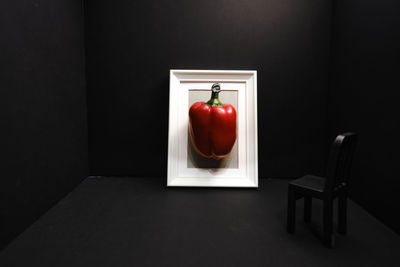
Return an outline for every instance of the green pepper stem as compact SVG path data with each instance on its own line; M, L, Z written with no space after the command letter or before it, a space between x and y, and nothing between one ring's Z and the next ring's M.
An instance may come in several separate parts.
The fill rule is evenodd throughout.
M224 105L220 102L219 97L219 92L212 92L210 100L209 100L205 103L211 106L211 107L218 106L222 106Z

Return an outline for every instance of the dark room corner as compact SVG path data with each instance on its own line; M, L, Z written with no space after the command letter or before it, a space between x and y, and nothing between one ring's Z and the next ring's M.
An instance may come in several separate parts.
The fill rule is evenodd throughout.
M353 131L359 133L359 142L354 162L352 179L353 183L350 190L351 198L398 233L400 233L400 216L394 211L400 209L400 203L397 198L400 187L400 182L397 176L399 169L397 150L400 146L399 141L400 127L397 102L400 97L399 86L400 34L398 30L400 23L398 13L400 6L398 1L368 1L350 0L352 1L334 1L333 40L331 83L329 94L328 115L330 139L344 131Z
M400 93L400 2L395 0L382 1L342 0L265 0L161 1L50 0L20 1L5 0L0 3L0 81L3 89L2 106L0 205L0 266L240 266L400 266L400 211L399 148L400 123L398 114ZM257 84L257 160L257 188L209 188L203 185L175 187L168 183L170 97L170 76L173 70L256 70ZM289 183L306 174L324 176L332 141L343 132L356 132L358 136L348 187L348 230L338 234L339 222L334 224L332 250L323 245L325 201L312 201L313 218L306 222L306 199L297 203L296 231L289 234Z
M0 189L0 247L4 246L31 224L88 176L86 94L85 90L83 17L81 1L2 1L0 5L2 42L0 42L1 58L0 78L3 90L2 103L2 120L1 143L2 173Z

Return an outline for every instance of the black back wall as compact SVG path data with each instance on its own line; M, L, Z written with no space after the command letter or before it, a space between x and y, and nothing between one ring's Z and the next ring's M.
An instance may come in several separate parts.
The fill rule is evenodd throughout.
M0 48L1 116L0 147L1 165L0 188L0 248L36 219L88 175L87 164L87 126L84 58L83 17L82 2L77 0L6 1L0 1L0 31L1 35Z
M400 233L400 203L399 199L400 185L399 175L400 171L399 157L400 139L399 107L400 89L400 30L400 2L395 0L385 1L340 0L335 2L333 59L332 78L332 84L329 97L329 115L332 135L345 131L352 130L359 133L359 142L354 164L350 193L352 198L374 215Z
M164 1L160 0L138 1L120 0L116 1L88 0L85 7L86 13L87 74L88 92L90 173L97 175L165 176L167 163L169 69L249 69L258 71L259 173L261 177L293 177L309 172L318 172L324 160L326 127L326 97L329 57L331 1L307 0L269 0L239 1L235 0L193 1L180 0Z

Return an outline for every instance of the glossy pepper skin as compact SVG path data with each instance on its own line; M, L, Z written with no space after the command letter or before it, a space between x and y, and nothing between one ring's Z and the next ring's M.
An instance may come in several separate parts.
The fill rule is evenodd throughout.
M189 130L191 141L197 153L204 157L219 160L228 156L232 149L237 137L236 122L236 109L230 104L223 105L218 98L218 92L213 92L211 98L208 102L197 102L192 105L189 110Z

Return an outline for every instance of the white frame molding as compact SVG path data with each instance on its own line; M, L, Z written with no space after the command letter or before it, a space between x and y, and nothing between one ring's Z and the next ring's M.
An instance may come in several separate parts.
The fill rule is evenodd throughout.
M257 138L257 71L239 70L170 70L170 95L169 118L168 166L167 186L233 187L258 187L258 161ZM217 82L221 84L222 90L233 90L238 91L238 168L216 169L192 168L187 168L188 112L188 97L190 89L210 89L212 84Z

